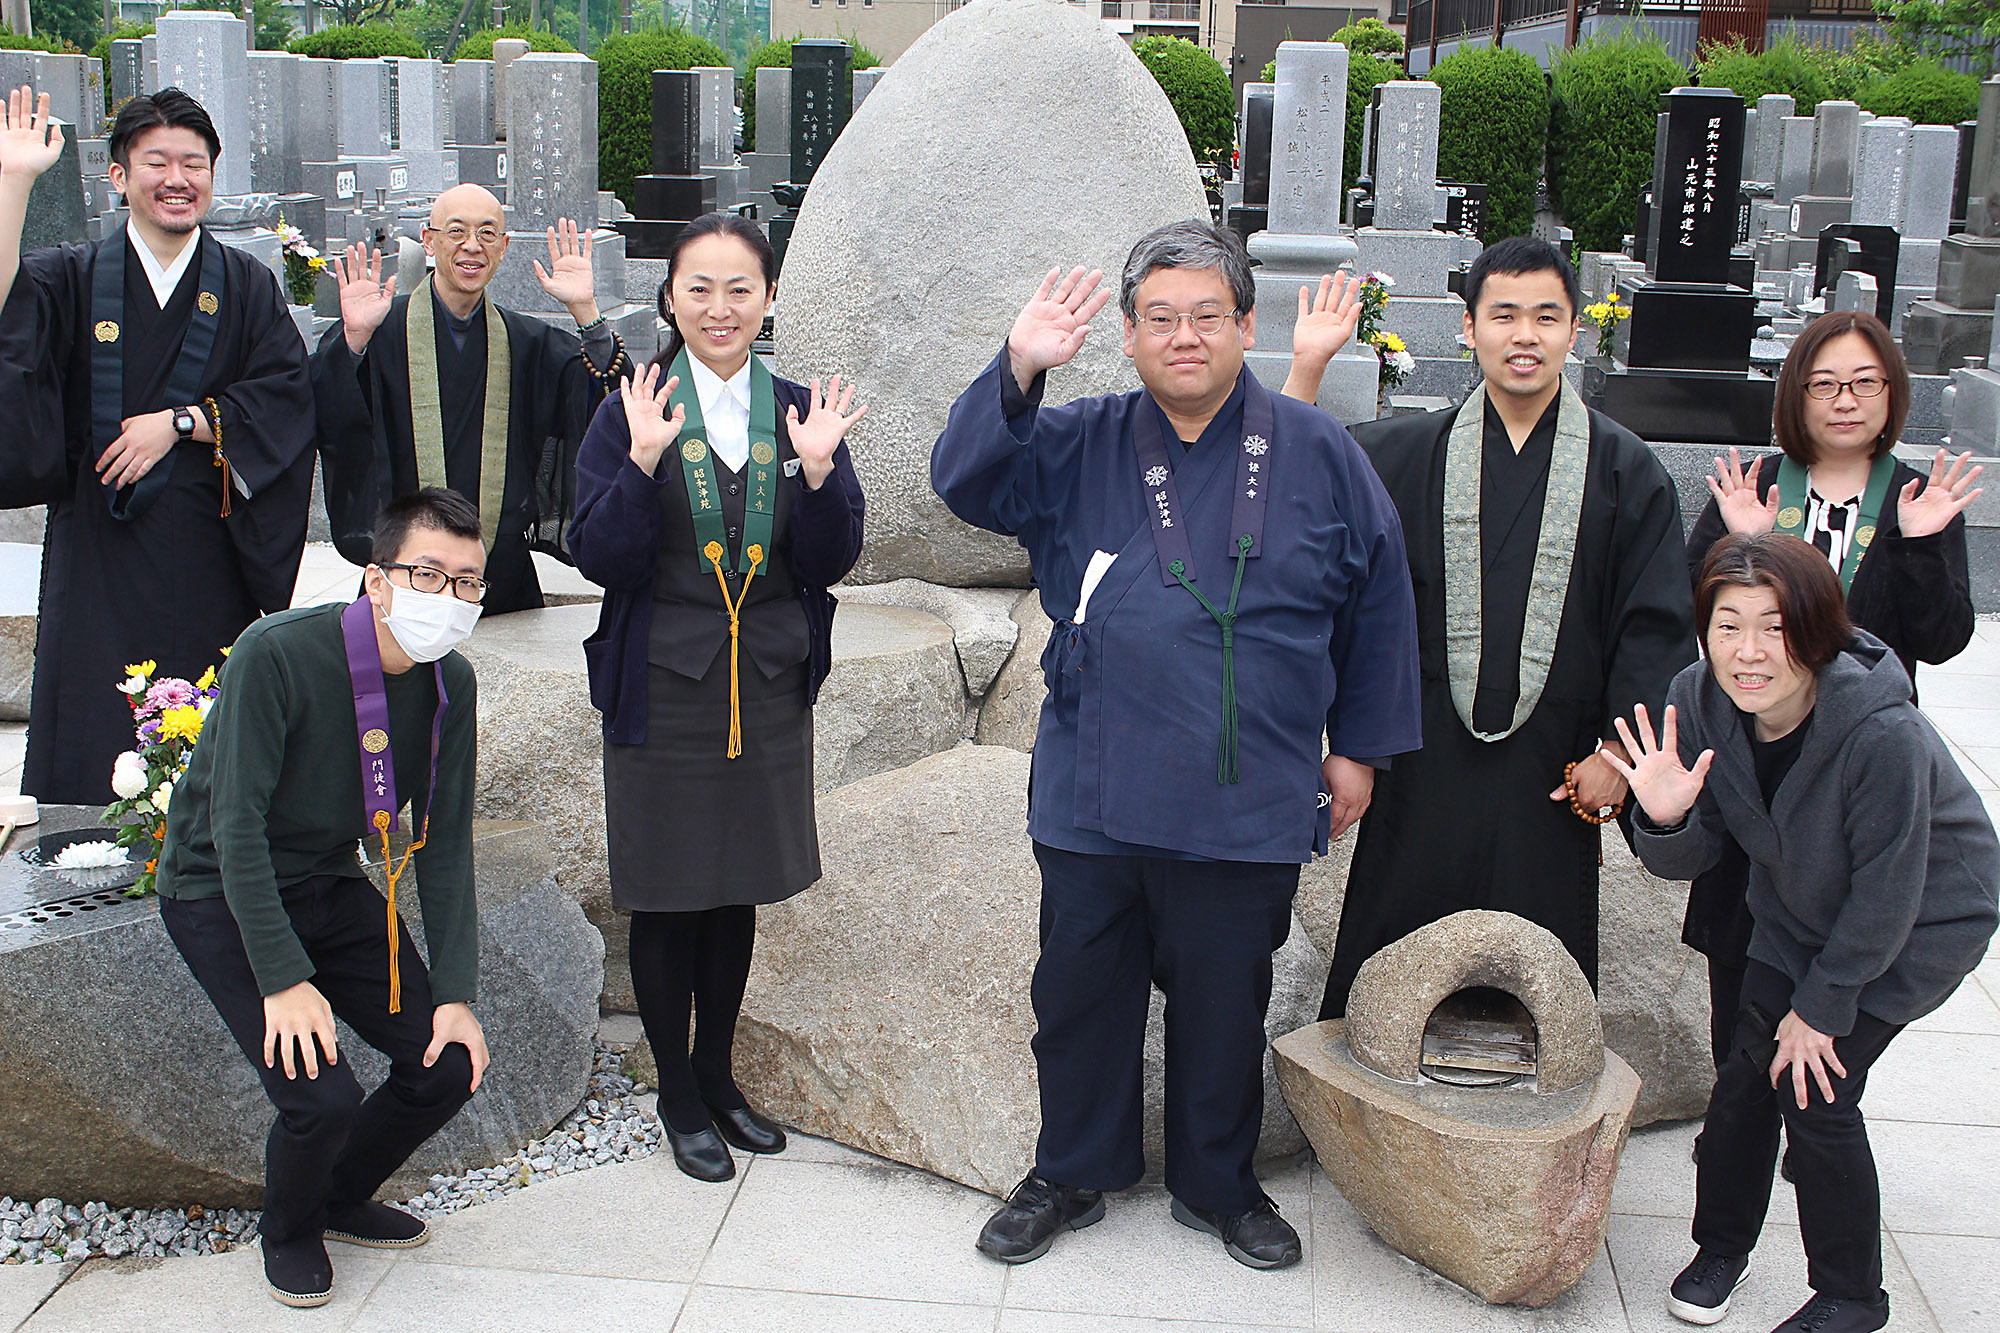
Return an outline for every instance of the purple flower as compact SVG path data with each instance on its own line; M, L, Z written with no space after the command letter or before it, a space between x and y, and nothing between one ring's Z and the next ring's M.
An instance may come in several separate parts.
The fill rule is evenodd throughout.
M137 729L136 737L146 745L151 745L157 743L158 739L159 724L157 718L144 721Z
M148 688L141 711L148 714L156 714L170 707L187 706L192 704L197 695L192 685L181 678L163 678L156 681Z

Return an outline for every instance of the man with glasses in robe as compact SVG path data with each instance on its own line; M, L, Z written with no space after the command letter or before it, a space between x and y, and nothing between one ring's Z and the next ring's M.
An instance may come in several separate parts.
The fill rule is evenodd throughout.
M384 501L428 485L450 487L478 505L488 540L489 614L543 606L542 590L530 555L536 548L559 555L571 505L575 451L599 401L634 366L599 311L594 289L590 233L565 219L547 232L548 264L533 264L540 285L576 319L575 334L493 304L485 295L509 247L501 204L485 187L465 183L438 196L422 239L435 268L415 292L397 295L395 274L383 276L381 255L356 244L332 262L339 288L342 320L324 335L311 363L326 500L336 545L350 561L366 563L370 546L368 524Z

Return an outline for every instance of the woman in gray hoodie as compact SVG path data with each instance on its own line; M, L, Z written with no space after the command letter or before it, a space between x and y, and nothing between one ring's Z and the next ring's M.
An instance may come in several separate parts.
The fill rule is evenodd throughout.
M1719 1322L1747 1268L1767 1210L1781 1124L1788 1140L1813 1296L1777 1333L1871 1333L1889 1321L1881 1267L1878 1179L1858 1104L1869 1068L1904 1026L1937 1008L1981 959L2000 916L2000 841L1980 799L1911 699L1910 679L1893 651L1849 622L1838 583L1824 557L1792 535L1726 536L1709 555L1695 598L1707 656L1675 678L1658 741L1643 706L1617 729L1635 759L1619 764L1638 803L1635 846L1652 872L1686 880L1710 866L1728 833L1750 858L1748 901L1754 925L1732 1049L1719 1071L1702 1138L1693 1234L1700 1252L1671 1286L1668 1310L1689 1323Z

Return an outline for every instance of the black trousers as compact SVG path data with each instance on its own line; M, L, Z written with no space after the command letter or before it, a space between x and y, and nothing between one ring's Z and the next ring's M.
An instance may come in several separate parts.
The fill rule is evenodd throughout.
M1798 1214L1812 1289L1828 1297L1873 1300L1882 1294L1879 1184L1859 1104L1870 1068L1902 1028L1860 1012L1850 1034L1835 1039L1835 1051L1848 1075L1831 1079L1836 1099L1829 1104L1809 1075L1809 1106L1798 1108L1788 1069L1774 1092L1767 1072L1773 1055L1772 1030L1790 1009L1793 983L1778 970L1751 959L1745 968L1734 1048L1718 1076L1702 1133L1692 1237L1698 1246L1732 1256L1749 1255L1756 1244L1768 1209L1782 1123L1796 1189Z
M161 899L161 917L167 931L260 1078L278 1114L268 1137L262 1234L274 1244L319 1235L328 1209L366 1202L412 1152L454 1116L470 1096L471 1058L463 1044L448 1045L430 1069L421 1062L432 1037L434 1008L425 966L400 921L401 1013L388 1013L388 957L383 896L365 879L321 876L282 891L282 902L317 973L310 979L339 1018L392 1062L387 1080L366 1099L344 1053L330 1064L321 1052L318 1078L286 1077L282 1057L269 1069L263 1061L264 1004L235 920L224 899Z
M1272 986L1272 956L1288 936L1300 866L1075 853L1035 844L1041 874L1040 955L1031 984L1042 1117L1036 1170L1051 1182L1112 1191L1135 1184L1143 1174L1143 1049L1151 986L1157 984L1166 996L1165 1179L1173 1195L1192 1207L1224 1214L1245 1212L1265 1197L1251 1168L1263 1114L1265 1022Z

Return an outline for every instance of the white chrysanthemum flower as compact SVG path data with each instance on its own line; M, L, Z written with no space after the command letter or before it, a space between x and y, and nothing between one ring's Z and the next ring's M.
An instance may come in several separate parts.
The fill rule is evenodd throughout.
M111 778L112 789L122 799L134 799L145 793L148 776L147 766L143 757L134 751L124 751L117 756Z
M59 869L94 869L123 864L129 860L126 850L108 839L71 844L60 851L51 864Z
M174 784L170 781L163 781L150 797L151 803L157 811L163 814L167 812L174 789Z

